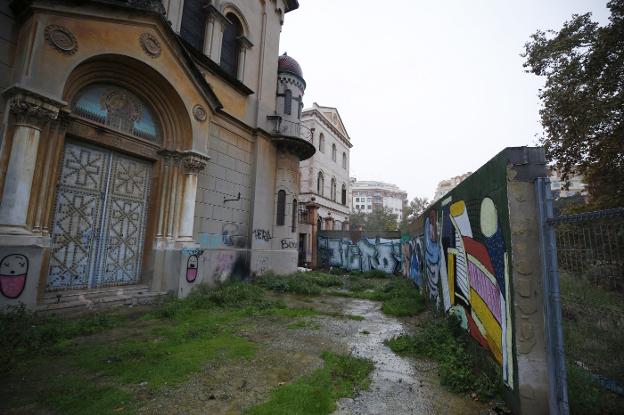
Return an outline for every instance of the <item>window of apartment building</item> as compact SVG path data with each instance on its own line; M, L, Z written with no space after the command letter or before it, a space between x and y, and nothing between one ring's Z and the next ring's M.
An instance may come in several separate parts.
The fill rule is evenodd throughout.
M342 167L343 169L347 169L347 157L345 152L343 152L342 157Z
M369 210L373 209L372 208L371 205L368 205L367 208Z
M291 115L292 109L292 92L290 89L286 89L285 93L284 94L284 113L287 115Z
M203 52L206 22L205 15L203 11L203 4L202 0L187 0L184 1L180 31L181 37L188 43L195 48Z
M337 159L337 149L335 144L332 144L332 159L335 163Z
M317 182L317 193L322 196L323 195L324 185L324 180L323 173L321 172L318 173Z
M323 134L321 133L319 137L319 151L322 153L326 152L325 151L325 138Z
M345 184L343 182L342 186L341 195L341 203L346 206L347 193L347 189Z
M277 211L276 224L279 226L283 226L285 223L285 215L286 193L283 189L278 192L277 205Z
M333 178L331 180L331 200L336 201L336 180L337 179Z
M359 202L360 201L358 197L356 197L355 200L357 202Z

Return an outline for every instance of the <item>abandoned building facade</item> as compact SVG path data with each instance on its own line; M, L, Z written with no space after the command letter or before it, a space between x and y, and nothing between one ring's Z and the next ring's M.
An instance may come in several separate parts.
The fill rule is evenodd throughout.
M183 298L199 282L214 282L266 272L288 273L297 270L296 220L300 161L311 157L316 149L298 128L305 82L290 70L288 59L278 69L280 32L286 13L298 8L297 0L215 1L188 0L42 1L16 0L2 6L1 15L8 23L0 40L1 55L0 148L0 306L23 303L32 308L44 308L98 290L132 291L143 296L172 291Z

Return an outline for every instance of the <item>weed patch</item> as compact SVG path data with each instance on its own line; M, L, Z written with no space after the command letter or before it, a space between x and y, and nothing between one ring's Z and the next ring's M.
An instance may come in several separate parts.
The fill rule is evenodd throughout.
M338 287L342 286L342 279L338 276L312 271L310 272L300 272L285 276L280 276L272 274L266 274L256 279L255 283L261 287L280 293L291 293L309 295L317 295L321 293L324 288L331 287Z
M287 328L292 330L299 329L317 330L320 329L320 325L318 322L309 320L302 320L294 322L288 325Z
M244 413L251 415L323 415L332 413L336 407L335 401L340 398L353 396L360 390L368 388L370 384L369 376L374 367L371 361L347 355L338 355L326 352L321 355L325 363L323 367L291 384L280 387L275 390L267 402L249 409Z
M467 351L467 338L454 320L439 319L427 321L421 332L415 336L403 335L384 341L396 354L427 357L439 362L439 372L441 383L452 391L458 393L476 392L483 399L490 399L502 393L502 386L497 376L481 369L481 362L471 353Z

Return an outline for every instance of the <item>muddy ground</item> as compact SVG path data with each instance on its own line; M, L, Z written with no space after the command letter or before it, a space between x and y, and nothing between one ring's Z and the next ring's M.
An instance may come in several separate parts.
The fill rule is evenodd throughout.
M328 296L308 297L286 295L281 297L291 307L312 308L328 314L336 313L337 317L328 315L290 319L275 317L250 318L239 333L259 346L254 358L223 363L213 362L180 386L162 392L157 396L143 396L146 403L138 412L144 414L237 414L245 408L267 400L271 390L282 384L290 382L318 368L322 364L321 351L348 352L373 360L375 365L370 389L351 399L340 399L336 414L476 414L487 413L487 407L464 396L452 394L440 386L435 365L430 361L399 357L382 343L385 339L417 329L418 318L399 319L386 316L380 311L380 303L364 300ZM361 320L341 316L361 316Z

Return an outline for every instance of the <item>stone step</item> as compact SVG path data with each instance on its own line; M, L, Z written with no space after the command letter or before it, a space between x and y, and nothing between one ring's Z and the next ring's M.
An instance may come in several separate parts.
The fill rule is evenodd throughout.
M78 313L95 310L109 308L124 306L131 306L149 304L167 296L167 292L157 292L149 291L145 286L139 289L108 290L108 295L101 291L93 295L84 291L65 299L65 301L56 302L56 297L52 297L53 301L48 302L48 297L45 302L37 307L37 313L42 314L61 314Z
M87 290L77 290L55 291L49 292L44 295L44 304L57 304L67 302L73 302L86 299L92 301L101 298L119 295L130 295L148 292L150 288L146 285L128 285L126 286L106 287Z

